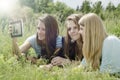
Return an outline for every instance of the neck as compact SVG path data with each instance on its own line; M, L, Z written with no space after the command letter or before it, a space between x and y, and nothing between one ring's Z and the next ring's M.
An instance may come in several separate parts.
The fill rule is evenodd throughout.
M41 40L37 39L37 43L40 45L45 45L46 44L45 40Z

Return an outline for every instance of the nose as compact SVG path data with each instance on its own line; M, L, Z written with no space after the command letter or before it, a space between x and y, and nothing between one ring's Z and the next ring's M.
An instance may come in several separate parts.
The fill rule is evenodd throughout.
M74 31L74 29L71 29L71 33L75 32Z
M43 32L42 31L41 29L37 29L39 30L37 31L39 34Z

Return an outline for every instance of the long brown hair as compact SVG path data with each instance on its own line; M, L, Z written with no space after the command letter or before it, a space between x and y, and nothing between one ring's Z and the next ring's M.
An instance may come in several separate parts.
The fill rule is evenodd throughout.
M67 28L67 33L66 33L64 46L65 48L64 47L64 52L67 58L68 56L68 59L70 54L69 50L71 49L75 49L74 55L75 53L75 59L77 60L81 60L83 56L82 53L82 39L80 34L80 38L76 41L74 48L71 48L70 43L71 45L71 38L68 33L68 29ZM78 28L78 31L80 29L79 26L78 22L79 20L82 16L82 14L73 14L71 15L66 18L66 23L65 24L67 27L67 22L72 21L75 23Z
M46 14L44 16L40 17L39 16L39 21L43 22L45 26L45 46L48 57L52 57L51 56L54 52L56 48L56 39L59 33L58 25L56 20L53 16ZM41 43L40 39L39 41L37 37L37 42L40 43Z
M85 15L80 19L79 24L84 24L84 31L83 35L84 33L83 40L83 54L87 63L91 66L92 66L92 68L96 70L97 69L99 69L101 56L102 56L102 45L104 40L107 36L107 34L104 28L101 18L99 17L94 13L89 13Z

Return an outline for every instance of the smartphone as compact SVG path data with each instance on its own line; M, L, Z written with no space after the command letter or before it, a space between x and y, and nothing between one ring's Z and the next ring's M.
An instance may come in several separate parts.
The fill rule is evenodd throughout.
M12 25L12 30L11 37L19 37L23 36L23 20L21 19L19 20L18 20L10 22L11 27Z

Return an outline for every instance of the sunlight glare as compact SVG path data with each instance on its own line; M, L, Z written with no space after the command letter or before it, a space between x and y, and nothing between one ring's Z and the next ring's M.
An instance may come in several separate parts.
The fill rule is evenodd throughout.
M0 12L9 12L15 7L16 1L17 0L0 0Z

